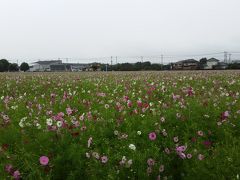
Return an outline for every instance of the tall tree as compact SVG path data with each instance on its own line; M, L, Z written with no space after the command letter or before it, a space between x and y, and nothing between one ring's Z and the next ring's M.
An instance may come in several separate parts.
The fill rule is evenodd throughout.
M5 59L1 59L0 62L0 72L4 72L9 70L8 69L10 63Z
M20 65L20 70L25 72L26 71L30 69L28 68L30 68L28 63L24 62Z

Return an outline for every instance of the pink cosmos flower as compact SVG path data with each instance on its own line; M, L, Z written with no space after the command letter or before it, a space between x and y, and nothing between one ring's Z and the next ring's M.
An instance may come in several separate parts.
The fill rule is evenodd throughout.
M150 174L152 173L152 168L150 167L147 168L147 173Z
M101 162L105 164L106 162L107 164L108 158L107 156L106 156L102 156L101 158Z
M175 143L178 142L178 136L174 137L173 139Z
M188 96L192 96L194 93L193 89L191 88L193 87L189 87L187 91Z
M149 132L149 139L153 141L156 139L156 133L155 132L151 132L150 134Z
M63 112L59 112L57 116L61 117L61 119L64 115L64 113Z
M196 133L200 136L203 136L203 131L199 131Z
M175 102L177 99L180 99L180 95L177 95L173 94L172 97Z
M141 100L138 100L137 103L138 107L142 107L142 105L143 105Z
M150 158L147 160L147 164L150 166L154 166L155 162L154 159Z
M178 154L180 158L185 159L186 157L187 156L183 153L181 152Z
M226 120L230 115L229 111L224 111L226 112L221 113L221 120Z
M132 102L129 100L128 99L127 105L129 108L132 107Z
M204 155L200 154L199 153L198 158L199 160L203 160L204 159Z
M49 161L49 158L46 156L41 156L39 160L41 165L45 166L48 165Z
M165 148L165 150L164 150L166 154L170 154L170 152L169 148Z
M20 174L20 173L17 169L15 172L14 170L13 177L14 179L19 180L21 175Z
M66 107L66 111L68 115L71 115L73 111L69 106L67 109Z
M160 165L159 170L159 172L163 172L164 170L164 165Z
M176 149L177 152L184 152L186 150L186 146L178 146Z
M210 142L212 141L207 140L203 142L203 143L206 148L210 148L212 143Z
M11 173L13 169L13 166L10 164L9 164L5 166L5 171L9 173Z
M187 154L187 158L190 159L192 158L192 154Z

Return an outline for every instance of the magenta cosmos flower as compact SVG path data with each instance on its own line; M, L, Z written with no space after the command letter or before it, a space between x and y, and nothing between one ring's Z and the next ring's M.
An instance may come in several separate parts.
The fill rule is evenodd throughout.
M150 134L149 132L149 139L153 141L156 139L156 133L155 132L151 132Z
M49 158L46 156L41 156L39 160L41 165L45 165L44 166L48 165L49 161Z

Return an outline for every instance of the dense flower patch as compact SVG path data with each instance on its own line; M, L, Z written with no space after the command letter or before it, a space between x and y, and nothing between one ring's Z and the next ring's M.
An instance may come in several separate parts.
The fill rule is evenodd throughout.
M19 74L4 73L0 75L0 177L18 179L133 179L239 179L240 164L240 71L198 71L196 72L129 72L123 73L119 72L99 73L43 73L29 74L25 73Z

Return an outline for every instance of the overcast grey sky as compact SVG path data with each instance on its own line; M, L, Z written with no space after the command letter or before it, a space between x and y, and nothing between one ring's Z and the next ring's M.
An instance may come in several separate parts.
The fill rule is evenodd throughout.
M60 57L88 58L92 57L121 56L151 56L163 54L192 54L207 53L223 51L240 51L240 0L0 0L0 58L15 58L32 60L37 59L48 59Z

